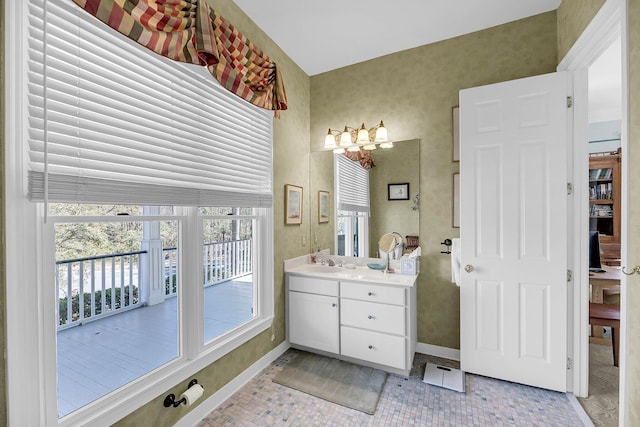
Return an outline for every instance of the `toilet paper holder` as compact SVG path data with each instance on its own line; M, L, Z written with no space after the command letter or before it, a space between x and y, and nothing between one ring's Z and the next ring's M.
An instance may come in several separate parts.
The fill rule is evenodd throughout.
M176 402L176 396L172 393L165 397L164 404L165 407L169 407L173 406L175 408L179 406L184 403L186 406L187 402L188 401L184 397ZM189 383L188 385L188 389L199 383L198 382L197 379L192 379Z

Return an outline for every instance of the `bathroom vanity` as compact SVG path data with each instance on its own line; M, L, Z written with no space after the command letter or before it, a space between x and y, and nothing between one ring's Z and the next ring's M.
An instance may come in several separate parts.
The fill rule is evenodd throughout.
M416 275L404 275L397 273L387 273L362 266L350 269L346 267L303 264L285 266L287 286L287 336L292 347L333 357L407 376L412 366L417 337L416 326Z

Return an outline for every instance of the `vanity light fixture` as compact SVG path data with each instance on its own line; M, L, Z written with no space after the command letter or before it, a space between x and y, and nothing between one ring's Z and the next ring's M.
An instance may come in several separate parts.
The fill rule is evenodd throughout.
M393 148L393 142L388 139L387 129L382 120L380 123L371 129L367 129L363 123L359 128L354 128L345 126L343 131L337 131L330 128L325 136L324 149L328 150L330 149L337 153L342 153L346 150L350 152L356 152L361 149L369 151L376 149L376 143L381 148Z

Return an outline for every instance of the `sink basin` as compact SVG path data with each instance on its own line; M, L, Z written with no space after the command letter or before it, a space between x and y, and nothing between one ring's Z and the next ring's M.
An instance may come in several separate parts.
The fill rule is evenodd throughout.
M310 265L310 269L315 272L320 273L337 273L341 271L342 270L338 267L334 266L320 265Z

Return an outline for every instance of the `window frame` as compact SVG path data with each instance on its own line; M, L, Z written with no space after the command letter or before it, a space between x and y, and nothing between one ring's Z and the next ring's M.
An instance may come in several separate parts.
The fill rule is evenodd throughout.
M358 257L365 258L369 258L369 214L365 212L351 211L344 211L336 210L336 217L338 220L343 219L345 222L345 252L344 256L355 256L356 249L352 239L347 239L346 236L358 235ZM335 247L338 248L338 241L339 237L338 230L336 227L335 238ZM357 220L357 227L354 227L353 222ZM337 220L335 224L339 224Z
M255 232L257 256L253 259L259 275L257 289L260 307L257 316L223 338L204 345L193 325L197 325L203 309L192 310L202 305L196 290L186 287L180 302L180 344L183 353L179 358L64 417L59 419L57 413L56 361L50 355L55 353L55 306L52 302L55 297L53 274L46 274L54 256L54 219L45 215L44 204L27 201L27 133L26 46L28 22L28 2L5 2L5 104L13 107L5 109L5 220L6 239L5 260L6 296L7 412L9 425L67 426L93 423L112 424L158 396L159 391L168 390L271 327L274 316L273 207L256 209L259 215ZM195 275L201 258L200 240L181 245L181 257L186 263L182 283L193 282L189 275ZM196 207L184 208L180 235L197 234L199 218ZM25 304L30 304L31 310L24 310ZM136 217L144 221L148 217Z

